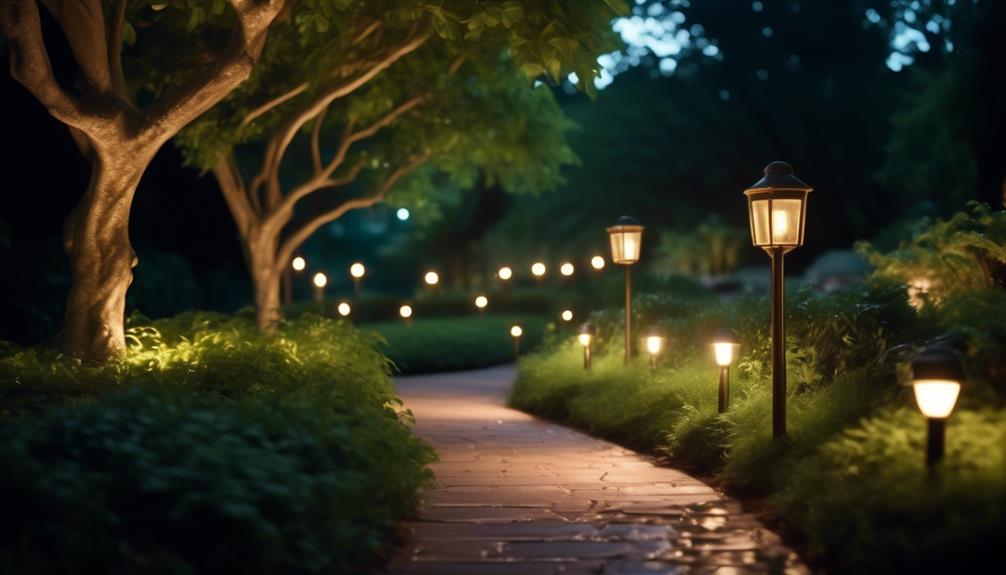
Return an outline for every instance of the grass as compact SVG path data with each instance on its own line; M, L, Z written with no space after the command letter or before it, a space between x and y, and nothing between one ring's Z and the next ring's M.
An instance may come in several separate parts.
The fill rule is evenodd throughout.
M433 478L425 465L434 458L431 448L410 433L411 414L401 409L391 386L388 363L376 347L375 339L345 323L307 316L283 325L275 339L261 337L248 319L206 314L188 314L151 323L138 318L129 330L129 352L122 360L94 368L45 350L5 348L0 361L0 396L4 409L0 429L5 439L0 449L0 491L4 493L6 519L0 529L0 572L208 572L216 570L279 573L355 573L381 564L397 522L415 512L420 492Z
M834 573L957 572L1004 559L997 541L1006 526L1006 419L1000 375L1003 340L997 337L1006 321L1006 293L988 289L919 313L906 306L903 288L879 287L817 297L804 292L790 294L788 314L788 440L771 438L771 379L763 300L724 302L678 295L640 296L638 325L662 325L670 344L659 368L651 373L641 357L626 368L620 356L620 324L616 313L594 314L600 331L592 370L583 371L580 346L568 337L521 361L510 401L513 406L646 451L668 453L677 464L714 477L735 493L762 498L785 524L805 542L808 556ZM969 379L953 417L948 421L948 455L938 473L928 473L924 465L925 422L913 404L905 361L913 346L927 341L945 332L962 351ZM732 374L730 411L717 414L718 371L707 342L713 329L728 322L739 330L743 344Z
M453 371L486 367L514 361L514 341L510 334L511 325L518 324L522 326L523 332L520 344L522 353L533 351L542 341L547 331L554 331L554 325L549 325L545 318L535 315L522 315L510 316L488 315L484 317L473 316L444 318L416 319L410 328L401 321L366 324L360 327L361 331L377 333L385 342L383 349L399 374L413 374Z

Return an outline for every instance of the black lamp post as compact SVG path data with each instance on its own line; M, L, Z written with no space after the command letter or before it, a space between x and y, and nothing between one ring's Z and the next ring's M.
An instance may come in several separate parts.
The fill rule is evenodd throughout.
M958 398L965 375L956 353L948 347L936 345L924 348L911 364L913 390L918 407L928 421L926 460L927 467L933 468L944 458L945 446L946 420L952 412Z
M625 294L626 298L625 311L626 315L625 326L625 352L624 361L627 365L632 355L631 315L631 265L638 261L640 255L642 234L644 227L640 225L638 221L628 216L621 216L612 226L607 228L612 252L612 262L625 266Z
M739 339L735 331L727 328L717 330L715 334L713 344L716 362L720 367L718 412L722 414L728 410L729 402L729 374L730 366L733 360L735 348L739 345Z
M596 329L594 325L588 322L581 325L578 336L578 341L583 347L583 365L585 370L590 369L591 359L591 347L592 341L596 333Z
M786 436L786 378L784 326L784 255L803 244L804 238L807 197L812 188L794 175L792 167L788 163L776 161L769 164L764 170L764 177L744 192L748 199L751 232L753 244L764 249L771 256L772 282L771 315L773 382L773 437L780 438Z

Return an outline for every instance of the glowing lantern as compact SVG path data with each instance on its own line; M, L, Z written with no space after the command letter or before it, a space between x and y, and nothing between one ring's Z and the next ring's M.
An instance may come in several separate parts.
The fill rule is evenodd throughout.
M927 419L928 425L926 462L928 467L932 468L942 460L945 450L946 420L952 412L958 398L965 375L956 353L950 348L938 345L924 348L911 364L912 372L912 383L915 399L920 410Z

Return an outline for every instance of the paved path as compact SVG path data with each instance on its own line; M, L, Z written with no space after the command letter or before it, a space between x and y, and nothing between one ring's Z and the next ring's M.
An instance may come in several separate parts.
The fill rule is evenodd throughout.
M434 445L441 460L432 466L437 478L436 490L429 494L419 520L407 525L411 537L388 568L394 573L457 574L575 574L712 573L723 575L758 573L809 573L792 552L737 504L698 480L680 471L656 466L637 453L502 406L515 372L512 366L471 372L398 378L398 390L417 420L416 432Z

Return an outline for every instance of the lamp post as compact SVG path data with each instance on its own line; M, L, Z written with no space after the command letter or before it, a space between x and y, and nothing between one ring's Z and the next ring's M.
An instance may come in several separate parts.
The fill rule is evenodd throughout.
M661 332L656 327L652 327L644 331L644 339L647 351L650 355L649 363L651 371L655 370L658 356L663 349L664 338Z
M593 269L599 271L603 270L605 266L605 261L602 255L595 255L591 258L590 263Z
M484 295L480 295L475 298L474 302L479 311L480 317L484 317L485 309L488 304L488 298Z
M515 324L510 329L510 335L514 338L514 342L515 358L519 357L520 349L520 339L523 333L522 326Z
M718 412L722 414L728 410L729 402L729 374L730 366L733 360L735 348L739 345L739 338L734 330L726 328L721 328L715 333L713 345L716 363L720 368Z
M588 322L581 325L578 336L578 341L584 349L583 360L584 369L587 370L590 368L591 360L591 346L593 338L596 333L596 329L594 325Z
M344 317L348 317L351 312L351 307L349 303L345 301L341 301L337 306L337 310L340 316Z
M404 322L407 328L412 326L413 308L409 304L404 304L400 306L399 313Z
M616 264L625 266L625 293L626 297L625 312L625 351L624 360L626 364L630 361L632 352L631 317L631 265L638 261L640 254L642 234L644 228L633 218L626 216L621 216L612 226L607 228L612 254L612 261Z
M786 436L786 378L784 324L784 255L803 244L804 238L807 196L813 189L794 175L792 167L788 163L776 161L769 164L764 170L764 177L744 192L748 200L751 235L754 246L763 248L770 255L772 274L771 324L772 342L772 374L773 437L780 438Z
M928 422L926 465L932 470L944 458L945 446L946 420L952 412L958 398L965 375L956 353L948 347L936 345L924 348L911 364L913 390L917 405Z
M322 303L324 299L324 289L327 284L327 275L321 272L317 272L313 277L313 284L315 287L314 293L315 299L318 303Z
M364 264L360 262L354 262L350 267L349 271L354 283L354 293L359 294L361 282L366 272Z

